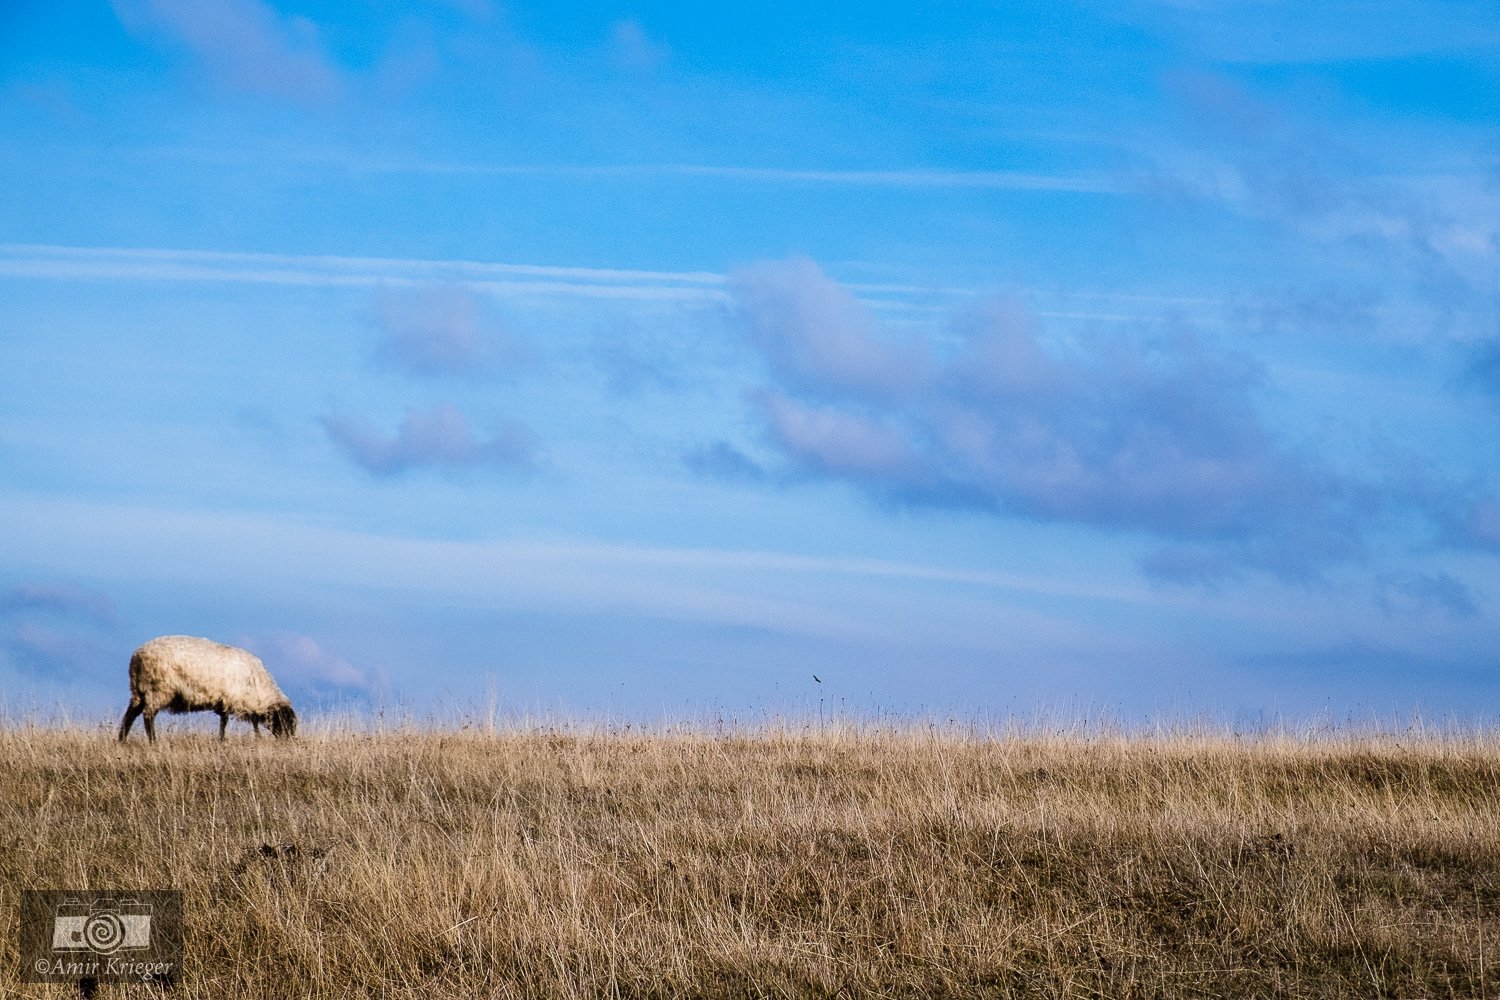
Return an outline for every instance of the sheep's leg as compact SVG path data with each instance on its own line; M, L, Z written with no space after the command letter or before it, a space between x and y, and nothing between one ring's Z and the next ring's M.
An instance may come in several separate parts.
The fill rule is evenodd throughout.
M126 710L119 729L118 738L120 742L124 742L136 718L141 715L143 708L142 702L132 699Z
M221 711L218 713L220 718L219 735L219 740L222 742L226 740L226 735L228 719L228 713Z
M257 738L261 737L261 733L258 719L251 719L255 737Z
M153 744L156 740L154 729L154 712L146 712L143 716L143 723L149 742Z

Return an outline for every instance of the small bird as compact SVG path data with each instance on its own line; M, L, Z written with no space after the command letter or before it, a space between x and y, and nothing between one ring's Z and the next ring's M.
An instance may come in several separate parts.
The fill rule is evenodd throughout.
M816 683L822 683L821 679L815 674L811 675Z

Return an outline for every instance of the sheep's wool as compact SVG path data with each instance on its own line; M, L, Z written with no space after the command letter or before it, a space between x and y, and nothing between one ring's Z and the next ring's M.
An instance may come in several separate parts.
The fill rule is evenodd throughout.
M142 645L130 659L130 679L132 692L141 698L149 715L161 710L174 711L216 710L244 717L268 712L288 701L258 657L245 650L197 637L176 635L156 638Z

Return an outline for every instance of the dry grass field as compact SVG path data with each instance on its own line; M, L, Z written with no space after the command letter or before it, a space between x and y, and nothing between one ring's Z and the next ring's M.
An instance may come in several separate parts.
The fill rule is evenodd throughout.
M1500 997L1500 743L1489 737L999 736L865 727L647 734L544 728L491 732L315 732L288 745L240 734L225 745L179 727L156 746L115 744L102 730L0 729L0 902L12 917L21 888L181 888L187 908L187 970L174 995L217 998L472 997ZM13 932L0 952L0 996L69 996L63 987L19 984ZM103 986L99 995L146 995L141 987Z

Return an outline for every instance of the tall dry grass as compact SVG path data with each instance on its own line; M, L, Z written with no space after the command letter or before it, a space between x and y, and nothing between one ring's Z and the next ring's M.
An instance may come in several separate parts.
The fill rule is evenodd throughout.
M1475 997L1500 995L1500 744L1487 736L1396 738L982 736L855 727L809 733L411 732L325 732L284 744L242 736L224 745L180 731L156 746L114 744L104 732L16 728L0 731L0 897L12 921L20 888L181 888L186 896L188 970L176 992L191 997ZM13 932L0 947L0 995L68 995L64 988L19 985Z

